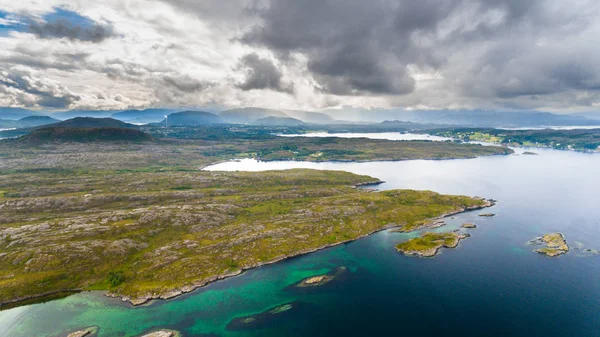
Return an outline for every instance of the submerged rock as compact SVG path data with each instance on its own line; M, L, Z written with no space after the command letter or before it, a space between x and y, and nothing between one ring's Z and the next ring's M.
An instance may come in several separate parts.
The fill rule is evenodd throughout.
M179 332L171 330L161 330L154 332L140 336L141 337L180 337L181 335Z
M228 323L227 330L245 330L265 328L286 316L290 312L297 309L301 305L300 302L295 301L271 308L263 312L247 316L235 318Z
M567 244L563 234L558 232L556 233L551 233L543 235L543 236L529 241L528 244L539 245L545 245L545 247L533 250L535 252L551 257L555 257L566 253L569 251L569 247Z
M98 328L96 327L91 327L71 333L66 337L88 337L95 336L98 330Z

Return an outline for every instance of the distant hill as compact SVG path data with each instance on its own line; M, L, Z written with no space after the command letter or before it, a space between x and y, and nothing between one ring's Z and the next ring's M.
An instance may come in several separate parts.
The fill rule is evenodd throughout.
M228 123L241 124L251 123L259 119L267 117L291 117L282 111L276 110L260 108L250 107L246 108L233 109L221 112L219 115Z
M18 128L23 128L34 127L51 124L60 122L61 121L48 116L29 116L21 119L17 122Z
M350 109L328 110L327 113L337 119L356 121L379 122L386 120L398 120L407 121L415 123L451 125L473 127L491 127L496 128L511 127L577 126L596 125L600 125L600 121L588 119L582 116L554 114L545 112L531 111L515 112L480 110L423 110L375 109L371 110L354 108L356 109Z
M70 119L78 117L86 117L101 118L110 117L116 111L112 110L69 110L71 111L58 112L52 113L51 116L58 119L63 120Z
M103 127L120 128L137 128L138 126L120 121L112 118L104 118L82 117L77 117L50 125L48 126L55 127L82 128L99 128Z
M212 113L200 111L182 111L184 112L179 112L168 115L168 121L163 120L160 124L165 125L167 121L168 123L169 126L198 126L218 124L225 124L224 119L218 115Z
M43 116L44 114L39 112L20 108L0 107L0 119L13 120L17 120L30 116Z
M286 114L293 118L298 119L306 123L317 124L331 124L336 122L332 117L327 114L318 112L305 111L295 110L283 110Z
M129 110L113 113L111 117L122 121L136 123L157 123L163 121L165 116L177 111L179 110L167 109L146 109L142 110Z
M252 124L266 126L299 126L307 124L299 119L289 117L266 117L255 120Z
M12 120L4 119L0 120L0 129L15 128L29 128L34 127L56 123L61 121L55 119L48 116L29 116L18 120Z
M571 114L571 116L583 117L588 119L595 120L600 120L600 112L593 111L591 112L586 112Z
M74 128L66 127L46 127L34 130L30 133L19 138L17 141L32 144L37 144L53 142L112 142L116 141L139 142L144 142L153 140L152 136L136 129L107 127L91 128L86 128L78 127Z

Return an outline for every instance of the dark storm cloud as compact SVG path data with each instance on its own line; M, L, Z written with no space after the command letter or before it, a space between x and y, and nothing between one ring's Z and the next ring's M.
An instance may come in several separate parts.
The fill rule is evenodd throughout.
M173 87L180 91L187 93L199 92L207 88L211 84L204 81L197 80L186 75L165 75L161 80L167 85Z
M42 22L31 21L29 24L29 31L39 37L44 39L57 38L66 38L72 40L76 40L96 43L101 42L108 38L115 36L115 34L112 27L95 23L88 25L75 24L64 18L59 18L52 21Z
M15 97L19 104L30 107L34 106L38 106L46 108L53 108L62 109L69 108L75 102L81 99L79 96L69 93L64 87L38 79L33 78L30 73L16 70L10 70L6 71L0 71L0 88L4 87L5 93L11 88L17 91Z
M550 51L543 47L536 47L536 41L541 38L554 39L574 39L592 23L598 8L593 2L580 1L571 8L558 1L486 0L469 1L449 0L396 1L380 0L367 1L359 0L276 0L257 14L261 21L241 37L240 41L249 45L268 49L283 60L297 53L306 56L308 71L316 81L318 90L339 95L382 94L400 95L414 92L415 84L407 65L412 65L422 70L433 70L445 75L446 87L457 85L464 95L488 95L502 98L533 94L541 95L568 90L598 90L598 67L589 67L598 62L589 57L597 56L598 47L590 45L578 46L584 55L572 59L564 50L552 50L556 62L546 61L536 64L535 59ZM481 59L474 56L448 64L450 56L471 48L488 48Z
M253 53L244 56L237 67L246 73L246 80L237 86L244 91L259 89L266 89L289 93L293 92L293 84L285 84L282 80L283 74L274 64L271 60L260 58L257 54Z

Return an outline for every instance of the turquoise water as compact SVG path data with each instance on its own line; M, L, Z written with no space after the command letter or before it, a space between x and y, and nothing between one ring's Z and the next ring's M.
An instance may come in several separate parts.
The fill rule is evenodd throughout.
M304 167L345 170L386 180L381 189L403 188L428 189L443 193L474 195L500 200L491 211L498 215L492 218L479 218L476 212L462 214L448 220L449 225L439 230L455 229L465 222L475 222L479 227L456 249L449 249L432 259L406 257L394 252L394 245L415 235L385 231L354 242L247 272L170 301L158 301L146 306L133 308L119 300L106 298L100 292L86 292L51 302L21 307L0 312L0 336L64 336L67 332L90 326L100 326L99 336L135 336L159 327L183 331L184 336L385 336L433 336L458 334L468 336L600 336L600 256L587 254L581 249L553 259L534 253L526 241L548 232L557 231L564 233L569 244L600 249L600 178L600 155L534 149L540 156L517 155L463 160L357 163L231 162L209 168L220 170L262 170ZM225 327L234 318L259 313L279 305L295 301L302 304L259 330L230 331ZM310 293L286 292L286 287L306 277L326 273L339 266L347 266L350 271L348 277L322 290Z

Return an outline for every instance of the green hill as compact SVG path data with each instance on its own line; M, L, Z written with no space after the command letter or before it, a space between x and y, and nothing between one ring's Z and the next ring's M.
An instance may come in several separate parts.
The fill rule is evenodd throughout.
M153 140L152 136L136 129L112 127L86 128L82 127L71 128L69 127L48 127L35 130L28 134L19 138L21 142L38 144L40 143L63 142L112 142L116 141L139 142L144 142Z
M49 126L56 127L81 128L103 128L107 127L114 128L137 128L138 126L120 121L112 118L104 118L82 117L78 117L56 123Z

